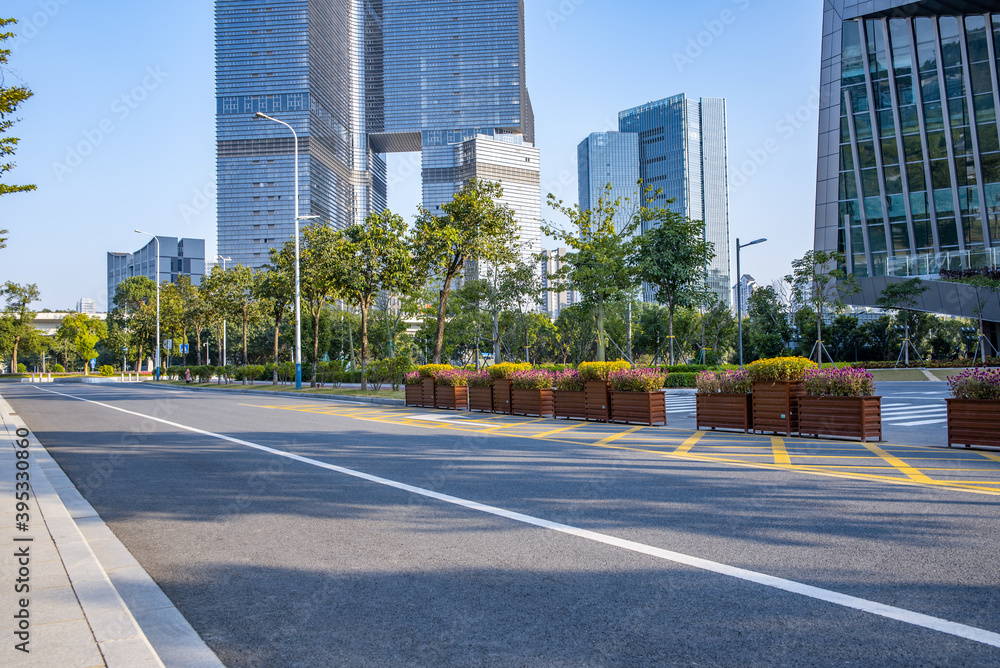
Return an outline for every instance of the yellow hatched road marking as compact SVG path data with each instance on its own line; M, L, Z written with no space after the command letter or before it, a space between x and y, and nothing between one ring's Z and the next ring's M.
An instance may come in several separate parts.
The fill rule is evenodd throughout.
M996 461L1000 461L1000 455L992 454L994 453L979 452L980 455L985 458Z
M912 466L901 459L872 443L863 443L862 445L880 457L912 480L928 484L936 484L936 482L917 469Z
M610 436L591 444L595 446L603 446L621 438L636 432L644 428L643 426L637 426Z
M691 449L707 433L704 431L697 431L697 432L681 444L672 454L680 455L681 454L687 454Z
M580 422L571 425L548 431L537 434L532 435L530 438L539 439L555 434L575 429L579 426L581 426L586 423Z
M774 463L778 465L787 466L791 466L791 460L785 446L784 441L781 437L773 436L771 438L771 443L774 459Z

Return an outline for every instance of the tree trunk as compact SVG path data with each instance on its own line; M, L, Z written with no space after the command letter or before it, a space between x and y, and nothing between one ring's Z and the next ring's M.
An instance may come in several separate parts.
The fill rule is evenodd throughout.
M443 345L443 341L445 326L445 321L447 302L450 292L450 285L453 277L450 274L445 280L444 284L439 296L439 303L437 329L433 360L434 364L440 364Z
M674 311L675 307L672 303L668 308L668 323L670 343L670 367L674 366L675 362L674 349Z
M196 333L196 365L201 367L202 361L201 336L201 332L200 327Z
M597 306L596 316L597 338L596 362L606 362L606 357L604 334L604 321L605 317L603 300L599 300Z
M820 305L817 311L818 315L817 322L817 356L819 369L823 369L823 362L822 323L822 305Z
M248 340L248 306L244 305L243 314L243 365L248 366L248 352L247 348Z
M314 324L314 332L313 353L310 388L317 388L317 378L318 356L319 342L318 338L320 326L319 312L323 309L321 305L320 308L313 310Z
M368 306L362 303L360 306L361 316L361 387L362 391L367 390L367 379L366 375L367 369L368 343L368 335L367 331L368 321Z
M15 336L12 354L12 362L11 373L17 373L18 364L18 360L17 355L20 336L16 337Z
M274 329L274 363L272 371L272 384L277 386L278 382L279 344L279 335L281 318L280 316L275 318Z
M492 332L493 340L493 360L494 364L500 363L501 350L499 334L499 311L494 311L492 315L493 328Z

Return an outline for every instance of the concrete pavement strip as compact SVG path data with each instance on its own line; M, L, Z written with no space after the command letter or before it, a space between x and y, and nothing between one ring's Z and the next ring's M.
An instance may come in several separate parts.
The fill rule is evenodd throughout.
M8 640L0 652L0 664L22 667L165 667L220 667L219 660L102 520L36 438L29 432L29 460L16 459L17 431L27 427L6 401L0 396L0 421L6 443L0 455L0 486L5 498L13 498L19 461L27 461L30 486L28 531L19 531L13 511L0 518L2 556L0 572L3 582L1 631ZM15 595L15 585L26 578L29 590ZM28 637L25 653L14 646ZM16 619L15 614L27 615L26 623ZM24 628L27 633L19 638L14 633Z

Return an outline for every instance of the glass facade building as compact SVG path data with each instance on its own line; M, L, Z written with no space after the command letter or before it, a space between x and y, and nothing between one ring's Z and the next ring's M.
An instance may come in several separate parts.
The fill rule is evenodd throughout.
M1000 144L997 127L1000 92L997 75L1000 64L1000 12L1000 3L966 0L885 1L825 0L815 248L845 253L847 269L861 277L900 276L935 276L941 269L998 265L997 246L1000 241Z
M268 250L289 240L294 232L293 141L288 128L252 117L258 110L292 124L299 136L300 215L314 215L339 227L363 222L369 212L386 208L386 153L422 151L424 160L425 207L436 208L462 185L455 178L454 145L484 135L520 134L529 143L533 141L533 118L525 81L523 0L295 0L279 3L256 0L216 0L219 253L256 268L268 261Z
M584 209L592 209L598 206L600 198L606 196L606 186L611 185L610 201L629 198L636 203L638 191L637 183L640 178L639 155L639 138L637 134L625 132L594 132L578 145L578 176L579 206Z
M691 219L704 221L706 239L714 243L716 256L707 269L709 285L723 303L729 305L731 298L729 236L726 104L723 98L689 99L682 94L619 112L619 131L636 135L638 146L638 171L644 185L663 191L651 205L669 208ZM652 302L652 296L647 289L646 299Z
M108 312L112 309L116 291L119 284L128 278L136 276L145 276L160 283L175 283L180 276L188 276L191 280L192 285L199 286L206 270L205 253L205 240L200 239L168 237L160 236L159 241L159 257L157 262L157 242L152 239L143 247L133 253L107 252L107 277Z

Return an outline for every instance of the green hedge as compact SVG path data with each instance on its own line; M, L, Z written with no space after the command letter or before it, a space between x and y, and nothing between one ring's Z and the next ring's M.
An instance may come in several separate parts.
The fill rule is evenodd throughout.
M697 374L696 372L672 372L667 375L664 385L665 388L694 388Z

